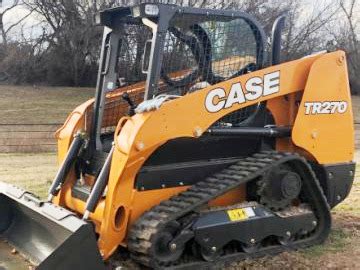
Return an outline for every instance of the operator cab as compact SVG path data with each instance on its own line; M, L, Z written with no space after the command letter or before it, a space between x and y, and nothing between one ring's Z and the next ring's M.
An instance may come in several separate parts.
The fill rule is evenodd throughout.
M87 110L85 127L89 140L76 165L77 179L84 179L83 175L97 178L103 168L113 149L114 133L120 119L124 116L155 109L158 105L152 107L147 105L187 95L204 88L256 70L264 67L265 57L265 34L258 22L251 15L237 11L208 10L164 4L142 4L131 7L119 7L105 10L96 15L96 24L104 26L104 32L94 106ZM137 185L144 187L143 182L152 183L147 180L153 177L153 169L170 179L178 179L173 175L167 175L162 168L170 167L179 163L185 164L184 170L191 184L193 179L202 179L196 172L200 166L205 174L230 164L239 158L238 149L242 149L242 155L248 155L264 146L264 140L257 136L212 136L206 133L199 138L179 138L168 142L159 148L145 163L143 169L139 172ZM274 122L267 110L264 102L238 110L227 115L212 124L214 128L238 127L263 127ZM86 199L90 190L83 190L85 186L77 183L73 189L75 197ZM273 44L280 45L280 27L274 27ZM202 164L209 163L209 159L217 160L215 165L206 170ZM265 141L269 145L275 143L274 138ZM273 55L273 64L279 58ZM276 52L278 57L280 48L277 46Z
M91 134L92 148L108 152L112 142L114 130L120 118L129 112L133 113L135 107L143 101L162 95L180 96L261 68L264 63L264 44L265 36L261 27L250 15L240 12L234 12L214 10L207 10L161 4L142 4L131 7L124 7L109 9L99 13L96 19L97 23L105 26L101 58L101 66L99 74ZM243 121L256 111L257 105L234 113L222 121L226 124L236 125ZM118 96L114 99L114 94L119 92L126 93L124 99Z

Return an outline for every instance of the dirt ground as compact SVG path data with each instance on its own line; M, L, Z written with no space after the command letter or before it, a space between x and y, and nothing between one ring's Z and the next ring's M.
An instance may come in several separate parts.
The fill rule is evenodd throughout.
M0 270L30 270L32 269L31 264L23 259L20 255L16 253L14 249L13 249L3 241L0 241Z

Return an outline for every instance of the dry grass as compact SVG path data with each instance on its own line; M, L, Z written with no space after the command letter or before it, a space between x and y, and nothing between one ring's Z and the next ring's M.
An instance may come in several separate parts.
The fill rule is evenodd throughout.
M69 113L77 106L94 96L94 89L90 88L49 87L35 87L29 86L25 87L9 86L0 86L0 124L52 124L63 123Z
M360 164L358 164L356 170L356 177L353 185L352 188L350 196L342 203L337 206L333 211L337 213L338 214L348 214L355 215L360 217Z
M21 187L32 192L41 197L44 197L50 184L56 173L57 168L56 153L41 153L39 154L0 154L0 181L7 182Z

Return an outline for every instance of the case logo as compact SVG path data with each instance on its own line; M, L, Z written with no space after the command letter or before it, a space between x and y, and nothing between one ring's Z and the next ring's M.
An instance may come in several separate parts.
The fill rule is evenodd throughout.
M305 115L324 114L330 114L341 113L339 114L345 113L348 107L348 103L345 101L325 101L323 102L306 102L304 103L305 109Z
M225 89L220 87L209 91L205 99L205 106L207 110L212 113L218 112L223 109L231 108L235 104L240 104L244 103L248 101L253 101L258 99L264 96L268 96L276 93L280 91L280 72L276 71L265 75L262 77L253 77L247 80L247 82L242 86L240 82L232 84L231 88L227 96Z

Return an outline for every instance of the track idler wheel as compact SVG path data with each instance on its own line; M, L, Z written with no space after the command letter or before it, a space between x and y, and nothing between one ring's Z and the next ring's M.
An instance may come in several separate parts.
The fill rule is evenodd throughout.
M242 250L246 253L252 254L252 253L256 252L260 249L261 245L261 243L259 242L256 242L252 243L242 243L241 246Z
M222 250L220 249L216 249L214 246L213 248L209 250L202 247L200 249L201 257L206 261L211 261L209 262L216 261L222 254Z
M290 232L287 232L286 236L280 237L279 236L278 241L281 245L286 246L291 246L295 240L295 236L290 234Z
M264 205L275 211L284 209L292 204L293 200L297 199L301 191L302 187L302 181L300 176L290 168L286 165L282 165L274 168L266 174L263 177L258 183L259 187L257 191L259 198L259 202Z
M177 222L172 222L167 224L162 231L155 235L154 239L152 239L153 245L152 250L153 256L158 262L163 263L169 263L174 262L180 258L184 250L184 246L175 245L171 243L175 236L178 230L179 226Z
M211 262L215 261L221 257L223 253L223 250L220 248L213 247L209 249L204 247L199 244L195 242L192 245L192 252L194 256L200 259L202 259L206 261Z

